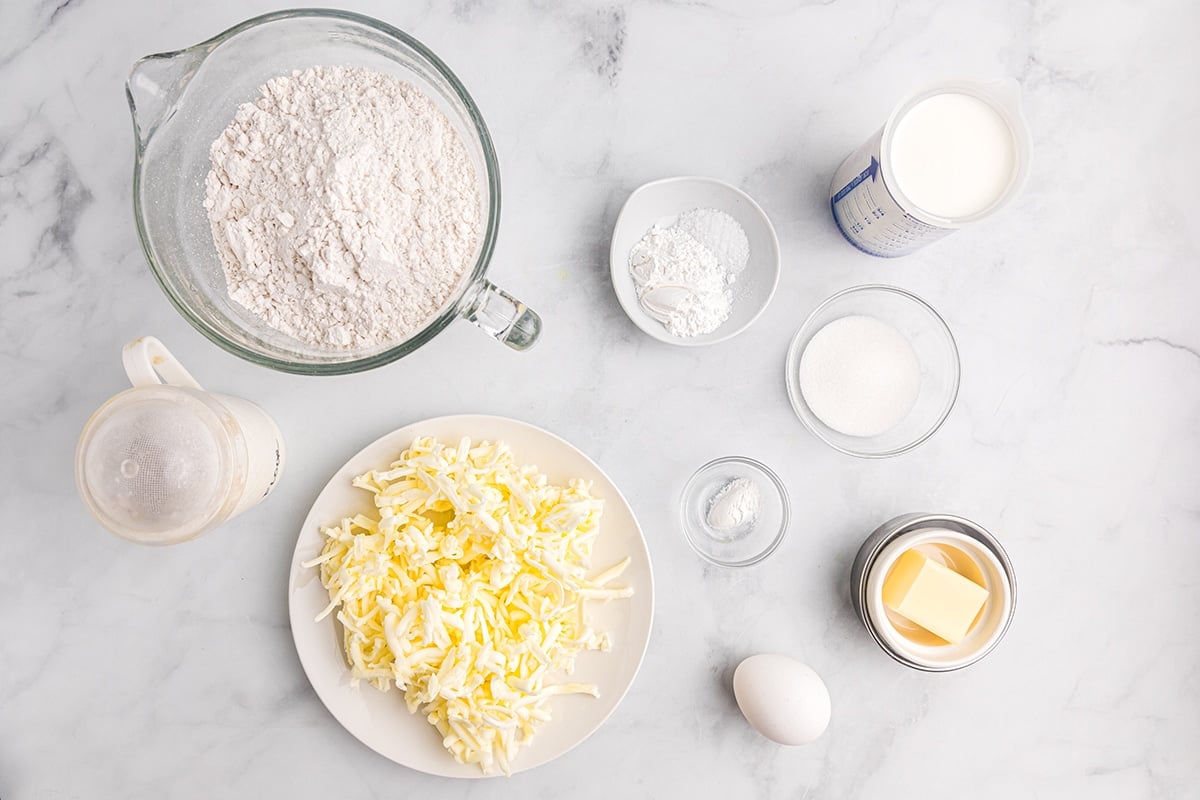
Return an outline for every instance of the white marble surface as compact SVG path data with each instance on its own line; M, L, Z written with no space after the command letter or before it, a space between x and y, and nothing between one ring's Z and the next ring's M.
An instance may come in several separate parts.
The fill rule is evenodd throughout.
M2 798L437 797L1192 798L1200 785L1200 315L1200 227L1194 205L1200 113L1200 7L1191 2L932 2L523 4L358 2L354 8L407 29L443 56L474 94L496 139L504 176L504 220L492 277L543 313L545 338L530 354L510 353L463 323L411 358L367 374L329 380L286 376L243 363L208 343L174 312L147 272L130 213L131 136L122 81L137 56L191 44L269 6L266 2L6 2L0 9L0 439L0 630L0 794ZM343 731L319 703L300 670L287 625L285 573L299 523L325 478L369 439L420 417L463 411L512 415L550 428L589 452L622 485L643 522L657 573L658 614L644 668L622 707L591 740L555 763L504 782L458 783L422 776L379 758ZM264 505L207 538L169 550L141 549L106 535L87 519L71 484L74 441L89 412L123 386L119 346L142 333L158 334L207 386L258 401L278 418L291 455L279 491ZM846 246L831 223L824 194L830 173L909 89L954 75L1019 78L1037 149L1032 181L1020 202L993 220L900 261L873 260ZM825 449L792 417L781 376L787 341L806 313L830 292L864 281L891 281L923 295L949 319L965 360L961 398L946 427L916 453L874 463ZM785 269L777 299L754 327L731 342L697 351L658 344L639 332L619 311L606 277L608 232L624 196L642 181L675 174L711 175L736 183L760 201L779 229ZM965 514L997 532L1015 561L1022 591L1014 627L997 652L964 673L931 677L899 667L875 647L849 610L847 576L854 549L875 525L897 513L925 509ZM688 548L675 521L677 492L694 467L722 453L747 453L771 463L790 486L796 517L782 549L759 567L735 573L706 567ZM743 724L727 687L736 660L759 650L791 653L817 668L832 690L834 714L828 735L805 749L778 749Z

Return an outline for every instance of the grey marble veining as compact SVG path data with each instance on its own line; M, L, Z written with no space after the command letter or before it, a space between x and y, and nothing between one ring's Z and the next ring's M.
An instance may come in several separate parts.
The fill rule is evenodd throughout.
M1200 781L1200 354L1200 227L1193 202L1200 128L1200 7L1188 2L862 2L355 3L423 40L455 70L483 109L501 158L505 206L492 278L543 314L546 336L531 353L510 353L461 323L403 362L366 374L325 380L270 373L213 347L174 312L145 267L131 216L132 133L122 89L129 66L141 55L188 46L272 5L260 2L13 1L0 8L0 457L0 519L4 520L0 603L0 798L398 797L1075 798L1194 798ZM653 638L640 676L614 717L584 745L542 769L486 784L452 783L399 768L358 744L320 705L300 670L287 624L286 571L298 527L325 479L365 442L415 419L455 411L511 415L550 428L592 455L624 490L646 529L659 591ZM165 551L136 548L99 532L74 496L73 444L88 414L123 386L120 345L146 332L161 337L207 387L256 400L278 419L291 452L280 488L264 505L204 539ZM1022 198L998 217L897 262L869 259L844 244L830 220L824 194L832 171L908 91L948 76L1018 77L1035 142L1034 174ZM835 290L866 281L894 282L927 298L947 319L963 352L963 391L947 426L914 453L879 463L832 453L800 428L787 403L781 368L789 339L810 309ZM640 333L619 310L607 278L608 236L624 196L643 181L675 174L713 175L741 186L763 205L780 234L785 270L775 302L750 330L728 343L698 350L662 346ZM904 670L876 648L850 612L847 579L856 545L883 519L911 510L951 511L977 520L1000 536L1016 564L1021 594L1013 629L997 651L972 669L942 677ZM725 453L746 453L772 464L790 488L796 518L781 549L762 565L733 573L706 565L690 552L676 524L676 497L694 467ZM742 723L727 686L737 660L759 650L792 653L822 673L834 697L828 734L805 749L774 748Z

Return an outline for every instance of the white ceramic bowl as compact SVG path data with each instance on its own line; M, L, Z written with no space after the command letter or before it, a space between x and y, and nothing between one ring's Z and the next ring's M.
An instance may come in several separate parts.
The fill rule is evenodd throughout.
M654 338L667 343L686 346L703 346L727 340L748 328L764 311L775 292L780 277L780 253L778 240L771 222L758 204L744 192L719 180L700 177L674 177L647 183L633 192L623 206L616 222L610 250L610 264L613 287L620 304L635 325ZM680 214L695 208L711 208L723 211L737 220L745 232L749 243L749 261L733 286L733 301L731 316L713 332L693 337L677 337L670 334L662 323L645 313L640 305L628 262L629 254L635 244L655 225L666 227L672 225Z
M421 714L408 713L402 692L380 692L364 682L358 688L352 686L342 646L342 625L333 618L313 622L329 599L316 570L302 567L303 562L318 555L325 543L321 528L346 516L373 510L370 494L350 485L353 477L394 459L420 435L456 442L468 435L476 441L505 441L522 464L535 464L554 483L578 477L591 483L593 495L605 501L604 522L592 555L598 569L627 557L632 560L619 582L635 588L632 599L592 604L587 613L596 630L608 632L614 641L610 652L588 651L579 654L572 680L597 685L600 696L568 695L552 698L553 719L544 725L528 748L521 751L512 765L515 774L545 764L571 750L598 729L622 701L641 665L653 623L653 579L646 541L631 507L605 473L583 453L557 436L527 423L486 415L457 415L416 422L384 436L364 448L337 471L315 501L297 539L290 572L288 601L291 629L300 662L319 699L344 728L374 751L397 763L422 772L453 778L485 778L478 766L458 764L442 746L442 737Z

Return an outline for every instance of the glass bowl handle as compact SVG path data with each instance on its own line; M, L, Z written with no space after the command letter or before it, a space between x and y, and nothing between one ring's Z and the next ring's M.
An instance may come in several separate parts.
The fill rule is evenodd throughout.
M522 302L511 296L488 281L482 281L460 312L462 316L498 340L517 351L527 350L535 343L541 331L542 323L540 316Z

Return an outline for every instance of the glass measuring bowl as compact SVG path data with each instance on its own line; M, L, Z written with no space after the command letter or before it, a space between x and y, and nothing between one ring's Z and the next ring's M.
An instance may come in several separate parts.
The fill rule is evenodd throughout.
M253 18L188 49L146 56L133 66L126 88L135 131L134 210L141 243L155 278L181 314L212 342L247 360L283 371L307 374L341 374L366 370L397 360L428 342L456 318L464 317L513 349L523 350L535 343L541 328L540 316L484 278L496 241L500 207L499 168L491 139L478 108L453 73L426 47L400 30L365 16L337 10L304 9L276 12ZM311 345L276 330L230 298L203 204L211 144L231 121L238 106L256 97L258 88L269 79L316 65L363 67L394 75L418 87L437 104L459 133L474 164L481 201L481 228L473 261L446 303L409 338L368 349L335 350Z

